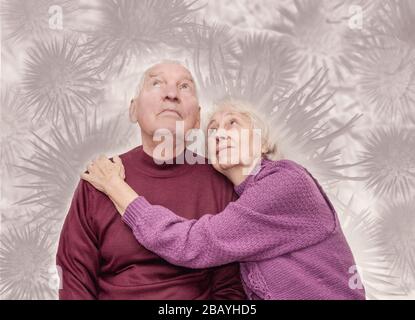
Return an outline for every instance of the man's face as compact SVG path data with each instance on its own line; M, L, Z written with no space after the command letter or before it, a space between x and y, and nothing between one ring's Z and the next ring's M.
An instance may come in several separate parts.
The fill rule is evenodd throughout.
M185 68L179 64L167 63L162 63L154 66L147 71L144 81L144 85L139 95L134 101L132 107L143 134L152 137L157 129L168 129L172 134L176 134L176 122L183 122L184 128L184 133L193 128L198 128L200 124L200 109L197 98L195 85L191 73Z

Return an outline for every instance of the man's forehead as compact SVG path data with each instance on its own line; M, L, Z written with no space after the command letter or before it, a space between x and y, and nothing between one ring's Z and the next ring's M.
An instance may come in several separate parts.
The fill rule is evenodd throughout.
M159 64L152 67L146 72L147 76L147 78L149 78L162 75L171 75L173 74L178 77L183 78L188 78L188 79L193 81L193 77L189 70L183 66L179 64Z

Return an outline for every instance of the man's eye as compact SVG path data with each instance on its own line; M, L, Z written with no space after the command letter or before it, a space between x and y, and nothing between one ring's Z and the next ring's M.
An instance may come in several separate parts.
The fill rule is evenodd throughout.
M155 87L160 87L161 83L162 82L158 80L154 80L152 83L152 86Z
M189 89L190 88L189 84L185 83L184 83L180 85L180 89Z
M230 122L231 125L233 125L237 123L238 122L234 119L231 119Z

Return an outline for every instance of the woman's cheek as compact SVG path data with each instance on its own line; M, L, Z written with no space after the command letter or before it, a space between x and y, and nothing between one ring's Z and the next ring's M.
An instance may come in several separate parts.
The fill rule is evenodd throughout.
M218 160L216 156L216 145L212 143L209 143L208 146L208 157L209 161L213 164L217 162Z

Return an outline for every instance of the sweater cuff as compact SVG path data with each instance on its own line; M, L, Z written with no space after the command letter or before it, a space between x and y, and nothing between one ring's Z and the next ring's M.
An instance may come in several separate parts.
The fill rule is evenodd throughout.
M133 231L136 225L137 218L141 213L144 210L152 206L143 196L139 196L131 202L127 207L122 218L123 222L124 221Z

